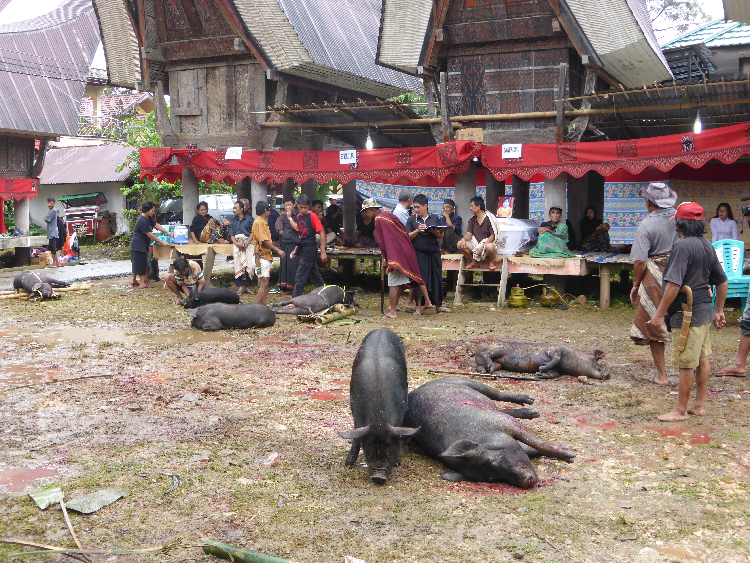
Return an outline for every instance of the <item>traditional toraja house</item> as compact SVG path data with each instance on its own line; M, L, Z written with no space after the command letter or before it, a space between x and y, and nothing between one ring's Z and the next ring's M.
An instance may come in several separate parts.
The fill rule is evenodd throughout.
M154 91L159 133L165 148L192 150L182 156L187 164L197 151L224 149L235 146L261 152L263 163L273 159L273 150L316 150L364 145L367 133L321 135L316 131L300 132L299 127L262 127L282 122L318 121L321 107L335 108L336 122L348 123L360 120L361 111L390 120L405 115L376 101L419 88L417 79L375 64L375 51L379 26L380 0L351 3L287 0L254 1L247 0L94 0L112 83ZM189 221L198 199L197 180L190 166L183 166L184 221ZM266 182L241 181L237 187L238 193L255 201L266 196ZM381 146L401 144L393 135L373 130ZM171 115L167 114L165 97L170 95ZM302 188L314 191L314 182ZM278 112L268 111L269 106L280 108ZM354 194L353 184L345 192ZM406 109L407 116L417 116ZM353 228L353 214L348 220Z
M71 0L49 13L29 20L0 26L0 139L0 200L15 200L14 211L16 228L29 233L29 203L38 193L38 177L43 165L48 140L64 135L75 135L78 121L78 109L87 80L91 61L99 42L96 18L90 0ZM0 239L0 248L25 247L16 251L18 263L28 263L29 255L27 249L32 241L15 239Z

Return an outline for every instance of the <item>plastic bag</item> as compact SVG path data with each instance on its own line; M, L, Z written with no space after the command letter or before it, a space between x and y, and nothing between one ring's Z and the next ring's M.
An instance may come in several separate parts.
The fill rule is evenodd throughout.
M534 221L525 219L505 218L497 218L497 223L500 234L498 244L498 254L511 255L517 252L526 252L535 245L538 237L538 229L539 225Z
M70 249L75 252L78 253L80 249L78 239L78 235L74 232L70 237Z
M71 254L71 238L69 234L66 238L65 244L63 245L62 252L63 255L67 255Z

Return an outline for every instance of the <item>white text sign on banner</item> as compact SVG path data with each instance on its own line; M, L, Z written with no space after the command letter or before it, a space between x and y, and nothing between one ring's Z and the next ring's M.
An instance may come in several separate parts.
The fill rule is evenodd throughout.
M242 155L242 147L227 147L225 158L228 159L241 159Z
M352 164L357 162L357 150L346 150L344 151L340 151L340 164Z
M522 158L522 144L503 144L502 147L502 159Z

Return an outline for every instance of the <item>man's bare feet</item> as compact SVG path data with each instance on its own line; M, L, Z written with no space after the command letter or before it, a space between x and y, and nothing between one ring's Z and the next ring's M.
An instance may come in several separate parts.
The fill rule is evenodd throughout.
M397 314L394 312L388 312L384 314L384 316L391 319L395 319L397 318Z
M738 377L747 377L745 366L737 366L733 364L715 373L715 377L723 377L727 376Z
M687 413L680 413L676 411L671 411L671 412L661 415L657 417L659 421L666 422L672 422L683 421L688 419Z
M706 414L705 408L701 406L701 407L694 405L687 409L687 413L690 415L703 416Z

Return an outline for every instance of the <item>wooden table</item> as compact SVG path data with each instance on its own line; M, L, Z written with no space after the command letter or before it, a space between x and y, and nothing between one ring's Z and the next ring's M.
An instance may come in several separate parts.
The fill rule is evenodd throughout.
M203 244L188 243L190 244L174 245L172 248L159 245L153 245L153 254L156 259L160 259L169 258L173 261L181 255L205 255L203 266L205 285L210 287L211 283L211 277L216 255L233 256L233 244ZM170 264L169 272L173 272L173 266Z
M379 264L381 283L381 313L384 313L385 275L385 271L383 268L383 260L381 252L378 248L334 248L332 249L326 249L326 253L330 258L343 259L369 259L378 260ZM348 280L344 279L345 286Z
M594 270L598 269L600 277L600 309L609 309L611 296L610 281L610 271L634 270L634 263L630 258L629 254L605 252L591 252L583 255L589 269Z

